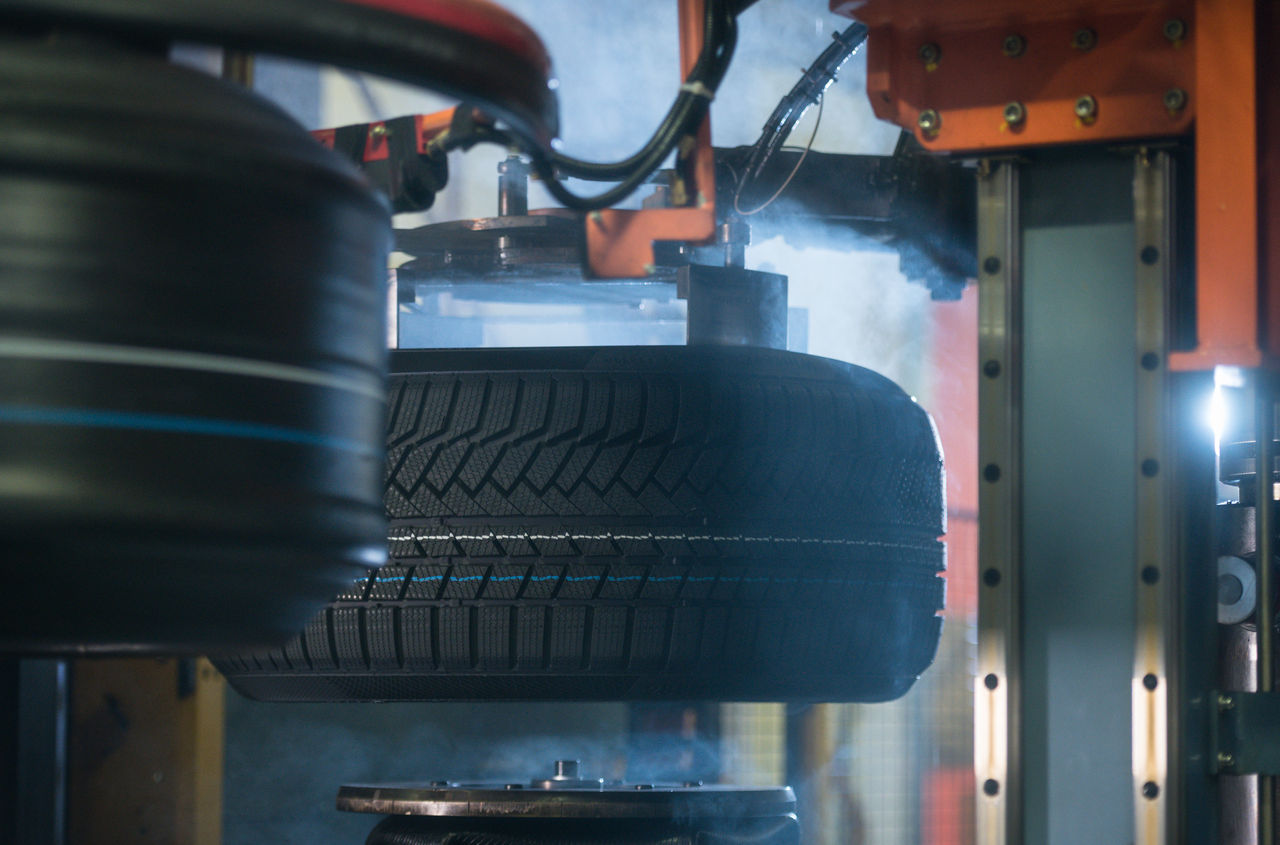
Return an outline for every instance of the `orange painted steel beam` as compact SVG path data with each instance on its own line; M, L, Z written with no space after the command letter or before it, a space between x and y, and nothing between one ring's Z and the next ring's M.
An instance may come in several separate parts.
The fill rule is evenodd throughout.
M1197 97L1201 106L1196 126L1196 293L1197 347L1193 352L1172 354L1169 366L1181 370L1206 370L1218 364L1257 368L1266 358L1260 336L1258 161L1257 62L1255 7L1253 0L1196 0L1196 23L1200 41L1197 62ZM1272 277L1271 284L1280 284L1280 278Z
M1194 89L1196 30L1191 24L1192 0L1163 0L1159 2L1014 2L1010 0L963 0L942 4L910 0L832 0L831 9L855 16L869 25L867 88L875 115L912 131L926 149L945 151L980 151L1182 134L1190 130L1197 106ZM1183 33L1177 34L1174 22L1182 22Z
M691 204L680 207L637 210L607 209L589 214L585 223L588 270L591 276L601 278L625 278L651 275L654 265L653 242L665 240L704 242L710 240L715 233L715 210L714 159L708 118L703 123L696 136L696 146L686 159L687 166L681 176ZM705 37L705 0L680 0L679 12L682 76L686 76L696 62Z

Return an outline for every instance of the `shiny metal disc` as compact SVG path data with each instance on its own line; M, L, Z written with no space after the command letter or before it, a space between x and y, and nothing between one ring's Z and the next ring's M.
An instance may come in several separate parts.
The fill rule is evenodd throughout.
M546 786L546 780L523 784L434 782L428 783L361 784L343 785L338 794L337 809L348 812L464 818L639 819L685 820L727 817L754 818L784 815L795 811L795 795L789 787L761 788L717 785L634 784L593 781Z

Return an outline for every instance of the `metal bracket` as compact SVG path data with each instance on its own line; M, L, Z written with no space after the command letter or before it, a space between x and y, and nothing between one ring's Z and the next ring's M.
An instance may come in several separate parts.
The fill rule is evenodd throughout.
M1211 723L1211 748L1210 769L1214 774L1237 775L1251 774L1280 775L1280 693L1230 692L1216 692L1218 715Z

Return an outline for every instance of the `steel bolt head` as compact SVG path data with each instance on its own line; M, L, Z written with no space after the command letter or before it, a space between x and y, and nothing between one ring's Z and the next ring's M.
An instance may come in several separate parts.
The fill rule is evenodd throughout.
M1003 39L1002 46L1002 52L1006 57L1015 58L1023 55L1026 49L1026 41L1024 37L1018 34L1010 34Z
M936 65L940 58L941 52L939 45L933 42L928 42L921 45L918 50L918 54L920 59L925 65Z
M1165 92L1163 96L1163 104L1171 112L1181 111L1187 105L1187 95L1186 91L1180 88L1172 88Z
M1005 122L1011 126L1016 126L1022 124L1026 118L1026 110L1023 104L1017 101L1014 101L1007 104L1003 110L1003 117Z
M1097 45L1097 35L1095 31L1090 28L1081 28L1074 33L1071 40L1071 46L1075 49L1083 52L1091 50Z
M942 123L940 115L936 109L926 109L921 111L918 117L917 122L918 127L927 135L934 135L939 131Z
M1083 120L1090 120L1097 116L1097 103L1095 98L1090 95L1083 95L1076 100L1074 107L1074 112L1076 116Z
M1187 31L1186 23L1181 19L1177 18L1173 18L1166 21L1163 26L1163 33L1165 38L1171 42L1179 42L1185 39Z

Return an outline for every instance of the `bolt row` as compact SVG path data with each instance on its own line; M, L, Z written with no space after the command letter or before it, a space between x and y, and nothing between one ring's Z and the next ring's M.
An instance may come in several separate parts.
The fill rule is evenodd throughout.
M1082 124L1089 125L1096 120L1098 112L1098 102L1094 96L1086 94L1077 98L1073 105L1073 112ZM934 137L941 131L942 117L937 109L923 109L918 115L917 124L920 130L928 137ZM1021 101L1012 101L1003 106L1002 116L1005 125L1013 129L1024 124L1027 118L1027 108ZM1172 115L1181 111L1187 106L1188 94L1183 88L1172 88L1162 94L1162 104Z
M1074 114L1083 125L1090 125L1097 119L1098 103L1094 95L1084 94L1077 98L1073 105ZM917 125L927 138L934 138L942 128L942 117L938 110L929 107L918 114ZM1021 101L1013 101L1005 105L1002 114L1005 127L1016 128L1026 123L1027 108ZM1083 52L1091 51L1098 43L1098 35L1092 28L1082 27L1073 32L1070 44L1073 49ZM1181 19L1173 18L1165 21L1161 32L1171 44L1180 45L1187 37L1187 24ZM1002 40L1001 53L1010 58L1019 58L1027 51L1027 40L1021 35L1013 32ZM1184 89L1172 88L1163 93L1162 101L1165 108L1172 114L1182 111L1187 106L1188 96ZM942 58L942 49L936 42L926 42L919 47L918 56L929 71L936 69Z
M1081 52L1089 52L1097 46L1098 36L1094 29L1082 26L1074 32L1070 40L1070 47ZM1027 49L1027 39L1019 33L1011 33L1002 39L1001 50L1002 54L1010 58L1018 58L1024 55ZM1186 39L1188 28L1183 19L1173 18L1165 21L1162 32L1167 41L1175 45L1179 45ZM931 70L937 67L942 59L942 48L935 42L925 42L918 49L918 58Z

